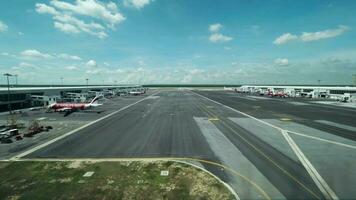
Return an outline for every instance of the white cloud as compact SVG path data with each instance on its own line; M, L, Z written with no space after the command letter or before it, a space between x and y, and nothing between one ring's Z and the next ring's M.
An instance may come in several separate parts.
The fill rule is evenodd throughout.
M301 36L300 37L302 41L307 42L313 41L330 38L338 36L349 30L349 27L341 25L338 28L334 29L330 29L322 31L314 32L303 32Z
M45 14L59 15L60 13L54 8L45 4L39 3L37 3L36 6L36 10L38 13Z
M11 54L7 52L2 52L0 55L14 58L19 59L40 60L38 59L60 59L67 60L78 61L82 60L82 58L78 56L74 55L66 54L68 53L54 54L44 53L39 51L35 49L28 49L26 50L25 50L16 55L17 54Z
M90 23L85 23L85 22L74 17L70 15L57 15L53 18L63 24L59 25L59 23L56 28L60 28L60 30L64 31L68 31L65 33L76 33L76 31L81 31L98 37L102 39L108 36L107 35L103 30L106 29L101 25L97 23L92 22Z
M25 58L32 59L43 59L52 58L52 56L48 54L39 52L39 51L34 49L31 49L23 51L19 54Z
M83 60L78 56L74 55L70 55L64 53L60 54L56 57L68 60Z
M194 59L198 59L204 57L202 54L194 54L193 57Z
M150 3L154 1L152 0L124 0L123 2L126 7L133 7L137 9L140 9L144 7Z
M76 70L80 69L76 66L72 66L74 65L70 66L66 66L65 69L70 70Z
M65 33L70 34L77 34L83 32L97 37L102 39L107 37L107 33L108 28L115 29L115 25L116 25L125 20L125 18L118 10L117 5L113 2L104 3L97 0L76 0L73 4L65 1L57 0L51 0L50 2L51 6L45 4L37 3L36 6L36 11L41 14L49 14L53 15L54 25L55 28ZM84 16L83 19L79 18L80 16Z
M117 73L123 73L125 71L121 69L118 69L114 71Z
M188 71L190 75L191 74L194 75L199 74L204 72L204 70L200 69L192 69Z
M285 66L289 65L289 60L286 58L278 58L276 59L275 59L274 63L277 65L281 66Z
M214 23L216 24L211 24L209 27L209 31L212 32L218 32L223 26L219 23Z
M191 83L195 81L193 80L198 80L202 78L201 76L206 77L207 74L205 72L207 71L200 69L194 68L192 69L187 69L180 72L181 73L180 76L181 77L180 80L181 83ZM168 79L167 81L169 81Z
M110 2L106 4L96 0L76 0L74 4L69 3L64 1L57 0L53 0L49 3L58 9L71 12L74 14L87 16L102 20L109 24L114 25L119 23L125 20L125 17L120 13L118 11L116 4L112 2Z
M29 63L23 62L22 62L18 65L21 67L34 67L34 65Z
M86 64L86 66L91 67L97 67L97 65L96 61L92 60L89 60Z
M339 28L333 29L329 29L321 31L313 32L304 32L299 36L290 33L286 33L282 35L275 39L274 44L279 45L284 44L291 41L295 40L299 40L305 42L317 41L318 40L336 37L343 34L344 33L350 29L348 26L341 25L337 27Z
M22 32L18 32L19 37L20 36L24 35L24 33Z
M0 34L2 32L6 32L8 28L8 27L4 22L0 21Z
M54 22L54 27L62 31L62 32L69 33L80 33L80 30L75 26L71 24L58 22L56 22L58 21Z
M85 63L73 65L64 65L63 70L57 70L58 74L53 74L53 71L63 66L63 63L52 64L48 65L47 63L42 66L30 67L21 67L17 66L12 68L21 78L23 83L34 84L47 84L53 81L60 81L59 77L65 77L66 83L77 84L81 84L85 83L85 78L89 78L90 84L101 84L103 79L107 83L114 83L115 79L120 84L135 84L139 83L143 84L154 83L187 83L198 84L214 82L220 84L249 84L253 80L257 80L256 83L266 84L267 83L275 83L277 79L279 83L300 84L310 84L315 83L315 77L319 77L326 84L350 84L352 74L356 66L355 57L344 59L339 58L337 55L333 56L326 55L325 59L319 58L314 58L315 60L294 61L286 67L278 66L269 62L263 63L254 62L252 63L237 62L233 63L226 61L217 67L202 70L199 66L177 63L172 71L172 67L165 66L145 67L138 67L126 66L123 62L120 67L113 67L107 68L99 66L91 68L87 67Z
M85 72L88 74L98 74L103 71L100 69L89 69Z
M144 66L145 64L146 63L142 60L138 60L137 62L139 66Z
M11 57L16 58L17 56L13 54L6 52L2 52L0 55L3 56Z
M210 35L209 39L211 42L218 43L227 42L232 40L234 38L227 36L226 36L222 34L218 33L213 33L215 34Z
M273 43L277 45L285 44L286 43L291 41L299 39L298 38L298 36L296 35L294 35L290 33L284 33L284 34L275 39L275 41Z
M209 41L215 43L221 43L231 41L233 38L229 36L224 35L220 33L219 32L223 25L219 23L214 23L216 24L211 24L209 27L209 32L210 30L211 34L209 37Z
M36 70L39 68L35 65L27 62L22 62L17 65L10 68L13 70L19 70L13 73L19 73L19 71L26 72L26 71L29 72L33 72L31 71Z
M181 80L181 83L191 83L193 78L193 76L189 74L186 75L185 74Z

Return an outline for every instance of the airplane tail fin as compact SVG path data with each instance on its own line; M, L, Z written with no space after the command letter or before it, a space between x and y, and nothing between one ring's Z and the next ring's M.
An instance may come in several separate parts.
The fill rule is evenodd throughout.
M57 103L55 103L48 105L46 108L46 112L50 112L56 104Z
M101 95L99 95L94 98L92 100L89 104L90 105L96 104L99 98L103 96Z

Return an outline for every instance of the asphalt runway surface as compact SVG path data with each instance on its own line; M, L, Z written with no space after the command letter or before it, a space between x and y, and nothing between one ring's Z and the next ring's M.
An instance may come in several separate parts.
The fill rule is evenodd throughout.
M342 145L356 146L353 128L356 120L354 109L328 108L314 104L308 101L258 98L222 91L164 90L126 109L89 126L26 156L25 158L153 158L162 157L196 159L202 160L200 164L225 181L236 191L241 199L321 199L325 197L289 145L279 132L237 112L204 98L199 94L268 122L303 134L291 136L302 151L329 185L339 198L351 198L356 196L353 190L356 181L354 169L356 162L354 149ZM324 155L328 156L330 162L326 161ZM327 154L325 149L333 151ZM225 166L225 168L217 167L219 165ZM316 139L309 139L310 135Z
M45 108L33 110L27 109L22 110L22 114L17 112L13 115L16 119L18 123L21 123L27 126L32 122L36 120L40 123L40 125L46 126L50 125L54 128L48 132L43 132L32 137L26 137L22 140L7 144L0 144L0 159L8 159L18 154L35 146L57 137L88 123L111 113L116 110L124 107L139 100L144 98L154 92L149 90L147 94L139 96L127 96L115 97L111 99L103 99L99 101L104 105L87 110L76 112L74 112L67 116L63 113L53 112L48 112ZM0 124L6 124L8 119L8 113L2 113L0 116ZM26 133L27 128L23 129L20 129L20 133Z
M298 98L271 98L264 96L258 96L239 94L233 92L217 91L201 92L198 93L243 112L250 114L258 118L289 118L296 122L343 137L356 141L356 132L329 125L316 122L316 120L323 120L330 121L351 126L356 126L356 109L352 108L346 108L335 106L331 106L318 104L311 100Z

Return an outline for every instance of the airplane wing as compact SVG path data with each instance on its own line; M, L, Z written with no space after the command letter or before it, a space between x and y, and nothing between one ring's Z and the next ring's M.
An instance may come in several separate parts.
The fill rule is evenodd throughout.
M64 114L64 117L66 117L73 113L73 112L77 112L85 114L88 113L88 114L93 113L99 114L105 111L103 110L66 110Z
M92 104L89 106L93 107L100 106L104 104L93 103L95 104Z
M71 109L67 110L66 109L64 116L62 117L65 117L73 113L75 110Z
M64 112L71 111L74 109L70 108L62 108L55 110L58 112Z
M95 113L99 114L105 111L103 110L82 110L79 112L84 113Z

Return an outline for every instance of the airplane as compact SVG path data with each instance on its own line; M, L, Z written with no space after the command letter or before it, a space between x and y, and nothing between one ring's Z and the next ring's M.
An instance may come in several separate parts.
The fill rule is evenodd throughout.
M142 90L136 91L130 91L129 94L131 95L138 96L136 95L141 95L146 93L146 89Z
M63 116L66 116L72 113L73 112L81 110L85 110L92 107L96 107L102 105L97 103L98 99L103 96L96 96L95 99L94 97L90 103L55 103L48 106L48 109L52 109L53 110L56 112L65 112L65 115ZM99 111L96 113L100 113Z
M285 98L290 96L286 93L282 91L278 91L276 92L272 90L268 89L267 93L266 94L267 96L272 97L276 97Z
M235 91L235 89L231 87L225 87L224 85L224 90L227 91Z

